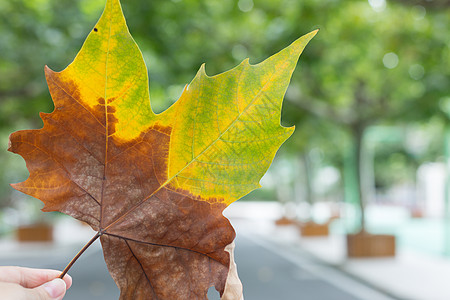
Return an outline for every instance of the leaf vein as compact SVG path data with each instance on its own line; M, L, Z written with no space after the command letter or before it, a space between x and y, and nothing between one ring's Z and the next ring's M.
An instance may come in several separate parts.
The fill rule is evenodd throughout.
M132 255L134 258L138 263L144 275L147 280L148 284L149 284L151 289L153 293L156 298L155 300L158 300L158 298L156 294L153 286L142 264L135 254L134 253L134 252L126 239L125 238L125 242Z
M142 244L167 248L171 248L184 250L190 252L191 252L209 257L213 260L223 265L221 262L208 255L209 253L205 253L201 252L191 249L183 247L171 245L167 245L156 243L141 241L127 237L122 236L106 232L103 234L118 238ZM216 251L213 251L210 253L214 252Z

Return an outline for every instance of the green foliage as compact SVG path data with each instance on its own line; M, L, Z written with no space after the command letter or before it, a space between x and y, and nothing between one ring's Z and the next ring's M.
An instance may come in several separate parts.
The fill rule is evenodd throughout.
M153 108L160 112L177 100L184 86L201 63L206 62L209 76L235 66L245 57L255 58L251 63L256 63L289 44L299 35L317 28L322 29L314 43L307 48L287 94L282 123L286 126L297 125L297 130L287 145L291 154L313 147L321 147L330 164L342 165L342 153L348 143L345 132L333 121L346 122L363 119L371 124L407 124L411 122L426 122L434 116L447 118L440 108L450 93L450 48L447 40L450 35L449 7L436 8L428 1L387 1L385 7L372 8L368 1L340 0L257 0L224 1L164 0L151 1L133 0L123 3L124 12L130 16L128 23L131 32L141 47L149 72ZM18 129L42 126L34 111L50 112L49 96L43 76L43 65L47 64L54 69L60 69L69 63L95 21L104 4L103 0L12 0L0 2L0 137L6 147L7 133ZM9 179L0 179L0 192L5 196L10 190L6 184ZM0 153L0 169L4 167L12 155ZM424 155L417 160L436 159L435 156ZM358 92L365 100L357 103L355 96ZM387 174L390 165L381 166ZM314 109L319 117L310 113ZM23 175L7 175L19 178Z

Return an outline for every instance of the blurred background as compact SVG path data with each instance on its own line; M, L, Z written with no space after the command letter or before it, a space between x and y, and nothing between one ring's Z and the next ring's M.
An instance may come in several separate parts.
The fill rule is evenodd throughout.
M302 35L320 27L320 32L308 45L301 57L284 100L281 124L296 127L295 133L282 147L268 172L261 181L262 187L230 206L226 211L238 233L236 255L247 299L450 299L450 291L445 281L450 272L450 0L227 0L217 1L195 0L123 0L122 4L130 31L140 48L148 67L152 108L160 113L177 100L184 86L191 81L203 62L209 76L231 69L249 56L251 63L257 63L282 49ZM21 157L6 151L9 133L23 129L40 128L42 124L38 112L51 112L53 108L43 73L44 64L57 71L66 67L73 59L103 10L105 0L0 0L0 146L0 230L0 264L62 268L91 236L90 229L58 213L41 213L42 203L13 190L8 184L25 180L29 174ZM74 291L67 299L110 299L118 296L114 284L106 273L99 246L94 246L84 259L92 263L77 262L71 274L75 277ZM37 238L38 234L28 232L33 224L39 224L44 242L17 241Z

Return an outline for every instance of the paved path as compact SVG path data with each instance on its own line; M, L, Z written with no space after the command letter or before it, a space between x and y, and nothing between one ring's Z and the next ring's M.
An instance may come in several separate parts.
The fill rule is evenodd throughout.
M284 249L278 249L267 241L240 234L236 240L236 260L240 277L244 286L244 294L246 300L351 300L388 300L374 291L330 268L296 254L290 254ZM100 244L96 243L84 253L71 270L70 274L74 279L74 283L64 300L96 299L101 300L118 299L118 289L108 273L102 255ZM56 252L41 250L25 257L14 255L9 258L5 255L0 256L0 265L18 265L32 267L61 269L66 265L69 259L75 255L78 250L74 247ZM209 300L220 299L212 287L209 294Z
M360 300L338 287L320 278L315 274L282 256L246 237L238 236L236 243L236 261L240 277L243 283L245 299L273 300L277 299L290 300Z

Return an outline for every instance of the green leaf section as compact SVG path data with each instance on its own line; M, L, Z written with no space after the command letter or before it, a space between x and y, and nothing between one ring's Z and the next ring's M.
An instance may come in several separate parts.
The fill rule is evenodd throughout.
M293 133L294 129L280 126L280 119L282 100L299 57L304 48L318 31L314 31L302 37L283 50L258 65L250 65L247 59L232 70L212 77L206 76L204 64L194 79L185 89L180 99L166 112L161 114L161 118L174 118L169 155L168 172L171 187L190 191L193 194L211 202L222 202L229 204L258 187L261 178L267 170L281 144Z

